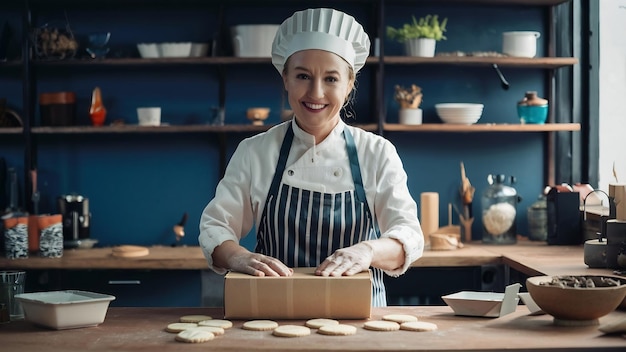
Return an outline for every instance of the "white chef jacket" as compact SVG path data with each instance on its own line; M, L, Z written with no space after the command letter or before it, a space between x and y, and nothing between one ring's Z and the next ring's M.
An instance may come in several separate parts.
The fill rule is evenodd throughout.
M226 240L238 241L248 234L254 225L257 229L276 168L281 145L290 123L293 127L294 137L281 182L291 186L326 193L337 193L355 189L342 131L347 127L354 137L368 204L383 237L396 239L404 246L405 258L403 266L394 270L384 271L391 276L398 276L404 273L413 262L423 255L424 238L417 216L417 206L407 187L407 176L395 147L387 140L380 136L346 124L341 120L324 141L316 145L314 137L298 127L294 119L273 127L267 131L245 139L238 146L230 160L223 178L218 184L215 196L205 208L201 216L199 242L210 268L220 275L226 273L225 269L213 265L212 254L214 249Z

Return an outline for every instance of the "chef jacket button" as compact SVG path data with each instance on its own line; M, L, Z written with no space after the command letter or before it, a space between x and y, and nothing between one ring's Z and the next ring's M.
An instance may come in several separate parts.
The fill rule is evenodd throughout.
M342 173L341 169L336 169L333 174L335 175L333 176L339 177L343 174Z
M294 175L294 171L292 170L288 170L288 174L289 176L293 176Z

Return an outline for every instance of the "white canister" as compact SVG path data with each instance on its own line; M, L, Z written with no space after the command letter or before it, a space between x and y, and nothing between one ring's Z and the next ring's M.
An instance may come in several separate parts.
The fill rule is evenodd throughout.
M141 107L137 108L138 120L140 126L159 126L161 123L161 107Z
M512 31L512 32L503 32L503 48L502 50L504 54L515 57L521 57L532 58L536 56L537 40L540 36L540 32L530 31Z

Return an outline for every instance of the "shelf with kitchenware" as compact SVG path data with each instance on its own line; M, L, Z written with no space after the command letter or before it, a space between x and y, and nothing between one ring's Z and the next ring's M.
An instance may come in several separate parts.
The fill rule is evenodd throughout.
M557 123L535 124L499 124L487 123L483 124L479 123L470 125L438 123L428 123L417 125L383 123L383 130L387 132L435 132L439 133L443 132L458 133L476 133L495 132L499 133L506 132L558 132L562 131L567 132L578 131L582 128L579 123Z
M150 126L128 125L88 126L73 126L53 127L43 126L31 128L31 133L38 135L87 134L134 134L141 133L148 134L161 133L165 134L204 133L256 133L265 131L275 125L270 124L259 126L248 124L209 125L203 124L201 125L172 125ZM384 132L424 132L447 133L499 133L508 132L512 133L535 132L569 132L580 131L581 127L580 123L515 124L474 124L470 125L438 123L428 123L416 125L384 123L382 128ZM22 128L0 129L0 134L22 134ZM371 132L377 131L378 126L374 124L357 124L356 126Z
M578 64L578 59L574 57L549 57L527 58L499 56L455 56L442 55L433 57L395 56L385 56L381 59L385 65L447 65L470 66L489 66L496 64L502 67L556 69ZM50 60L34 60L32 65L39 66L149 66L172 65L224 65L271 64L271 58L253 58L226 56L216 56L214 57L172 58L120 58L90 59ZM371 57L366 60L368 65L378 64L381 60L379 57Z

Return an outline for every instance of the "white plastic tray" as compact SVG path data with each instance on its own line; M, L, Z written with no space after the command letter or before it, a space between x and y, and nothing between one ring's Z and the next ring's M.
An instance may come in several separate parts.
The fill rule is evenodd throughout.
M35 324L55 329L68 329L95 326L103 322L110 302L116 298L110 295L76 290L66 290L64 291L55 291L28 293L19 294L15 296L21 303L24 311L25 319Z

